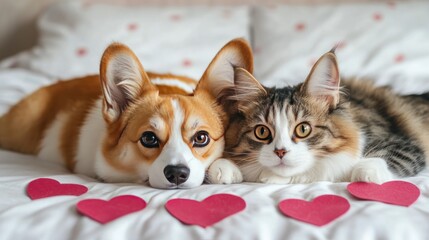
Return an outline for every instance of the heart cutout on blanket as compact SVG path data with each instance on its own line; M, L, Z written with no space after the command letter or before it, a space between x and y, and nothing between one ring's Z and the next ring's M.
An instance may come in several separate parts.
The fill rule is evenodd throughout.
M408 207L416 201L420 195L420 191L418 187L411 183L403 181L390 181L380 185L375 183L359 182L355 182L351 183L347 186L347 190L355 197L360 199L377 201L395 205L404 206Z
M114 220L125 215L144 209L146 206L146 202L142 199L136 196L132 195L122 195L113 198L107 201L100 199L89 199L83 200L77 203L77 211L82 214L89 217L94 220L100 223L104 224Z
M241 197L229 194L215 194L205 199L200 202L195 200L178 198L169 200L165 205L168 212L183 223L191 225L198 225L205 228L214 224L224 219L245 209L246 203Z
M27 186L27 193L29 197L33 200L49 197L56 196L66 195L79 196L87 192L88 188L85 186L78 184L63 184L54 179L44 178L39 178L30 182Z
M318 226L322 226L327 224L336 219L348 211L350 207L348 200L340 196L334 195L323 195L313 199L312 201L307 201L299 199L288 199L284 200L279 203L279 208L282 213L287 216L297 220L312 224Z

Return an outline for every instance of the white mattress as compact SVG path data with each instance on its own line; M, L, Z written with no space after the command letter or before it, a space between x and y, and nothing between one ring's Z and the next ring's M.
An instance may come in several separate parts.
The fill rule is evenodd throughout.
M55 82L59 78L66 78L96 72L99 55L105 45L114 40L127 42L134 48L148 70L177 72L198 78L219 47L231 38L244 36L249 39L251 25L256 55L255 75L264 83L270 85L282 85L302 81L309 69L308 61L330 49L337 36L347 36L347 44L338 52L340 68L344 61L343 75L375 76L378 84L389 84L402 93L411 93L429 90L429 46L421 39L429 39L429 3L415 3L391 5L383 4L333 6L328 4L321 8L310 6L286 6L274 8L259 8L250 13L247 8L167 9L150 9L152 16L163 16L180 15L183 22L156 21L157 27L149 28L140 35L129 36L121 27L137 21L140 27L155 24L153 18L139 18L140 8L118 8L114 6L84 7L65 1L45 13L39 23L41 35L40 44L31 50L20 54L0 63L0 115L21 98L41 86ZM396 206L372 201L361 201L351 196L346 189L347 183L318 182L310 184L276 185L248 183L232 185L204 185L190 190L160 190L136 184L105 184L84 176L69 173L60 166L52 165L34 157L0 150L0 239L235 239L333 239L344 240L399 239L429 239L429 170L405 180L414 183L422 191L419 199L409 207ZM248 203L246 209L207 228L183 225L163 208L167 200L174 198L186 198L200 200L217 193L228 193L240 196ZM277 206L281 200L291 198L310 200L324 194L334 194L347 198L351 206L347 213L327 225L319 227L288 218L281 214ZM124 194L138 195L148 203L145 209L103 225L77 213L75 205L79 200L91 198L109 199ZM53 178L63 183L77 183L87 186L90 191L80 196L59 196L31 201L24 190L31 180L41 177ZM92 29L103 21L108 28L98 32L100 42L90 35ZM308 21L304 32L292 30L299 21ZM374 30L372 18L375 13L383 15L384 22L377 20L378 27ZM84 45L89 50L83 58L74 51ZM355 20L366 16L371 18L361 22L359 27L352 28ZM192 66L180 64L183 59L191 58ZM205 23L201 25L196 24L193 32L188 26L194 21ZM395 61L396 54L405 54L404 60ZM174 23L174 31L160 30L170 28ZM89 36L76 40L76 36ZM151 38L139 38L150 34Z

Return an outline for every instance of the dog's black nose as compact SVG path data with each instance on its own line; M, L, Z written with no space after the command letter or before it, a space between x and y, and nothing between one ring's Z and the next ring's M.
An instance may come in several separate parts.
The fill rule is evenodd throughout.
M185 182L188 178L190 173L190 169L187 166L183 165L179 164L181 165L169 165L164 168L164 174L166 178L170 183L174 183L177 185L178 185Z

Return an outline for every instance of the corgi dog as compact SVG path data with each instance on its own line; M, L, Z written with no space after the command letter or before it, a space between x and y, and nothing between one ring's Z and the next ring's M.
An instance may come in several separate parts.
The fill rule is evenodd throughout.
M189 78L166 74L147 73L137 57L127 46L117 43L111 44L105 51L101 59L99 75L64 81L39 89L19 102L0 118L0 148L36 155L43 160L63 163L69 170L108 182L124 182L147 183L156 188L191 188L201 185L206 177L206 172L213 161L221 156L224 148L224 133L228 119L226 112L219 102L219 96L225 96L224 89L231 88L235 82L237 68L242 68L251 73L253 69L252 51L248 43L242 39L234 39L225 45L216 55L198 82Z

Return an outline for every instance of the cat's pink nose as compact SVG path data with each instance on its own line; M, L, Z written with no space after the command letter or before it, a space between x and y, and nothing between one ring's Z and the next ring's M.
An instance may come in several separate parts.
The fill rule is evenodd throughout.
M274 152L280 159L284 157L286 155L287 151L283 148L284 149L275 149Z

